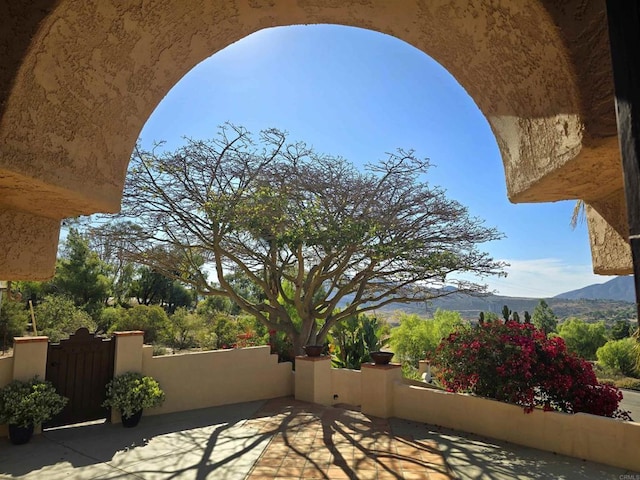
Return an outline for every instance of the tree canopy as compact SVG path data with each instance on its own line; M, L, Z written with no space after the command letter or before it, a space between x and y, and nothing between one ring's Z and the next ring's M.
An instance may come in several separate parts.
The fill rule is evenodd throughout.
M536 328L540 329L546 334L548 334L555 331L557 327L557 317L544 299L541 299L535 308L532 317L532 322Z
M305 344L322 343L336 321L396 302L421 302L453 292L440 286L455 283L458 292L485 292L487 287L475 282L453 280L453 274L469 273L481 276L502 274L503 265L477 249L477 245L501 238L501 234L468 214L467 209L424 180L430 161L417 158L413 152L400 150L375 163L369 164L363 173L343 158L320 154L303 143L288 143L286 134L275 129L263 130L257 138L241 127L225 125L214 139L206 141L187 140L184 146L172 152L161 151L161 144L149 151L134 149L123 199L122 219L135 221L138 228L124 231L129 258L195 287L202 294L226 297L269 327L287 333L299 353ZM230 272L240 272L261 294L247 296L226 278ZM207 279L207 265L215 272L215 280Z
M592 360L596 359L596 351L607 342L605 334L606 330L604 322L593 323L589 324L578 318L569 318L558 326L558 335L564 339L567 349L585 359Z

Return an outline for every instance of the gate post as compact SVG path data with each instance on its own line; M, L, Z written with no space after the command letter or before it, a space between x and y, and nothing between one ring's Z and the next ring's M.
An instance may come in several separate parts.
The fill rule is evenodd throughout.
M48 346L48 337L44 336L37 336L35 337L18 337L14 338L13 365L13 380L27 381L37 375L43 381L46 377L46 373ZM42 425L36 425L34 433L39 435L42 431Z
M143 331L128 331L126 332L114 332L115 340L114 371L114 376L116 376L131 371L142 372L142 365Z
M37 375L40 379L44 380L46 376L48 337L44 336L37 336L35 337L18 337L14 338L13 366L13 379L16 380L26 381Z
M126 332L114 332L115 349L114 358L114 376L120 375L130 371L138 372L142 372L142 359L144 331L128 331ZM121 419L120 414L114 409L111 410L111 423L120 423Z

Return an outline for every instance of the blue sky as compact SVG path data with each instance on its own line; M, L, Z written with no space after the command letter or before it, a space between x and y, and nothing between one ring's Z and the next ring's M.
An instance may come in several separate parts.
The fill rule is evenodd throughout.
M342 156L357 164L384 158L384 154L399 148L414 149L419 157L428 157L434 165L427 177L430 183L445 188L448 196L468 207L471 214L481 218L505 234L506 238L483 246L494 258L509 261L508 278L486 279L490 287L503 295L542 298L595 283L603 283L612 277L593 276L587 230L584 224L573 230L569 225L574 201L539 204L511 204L507 199L503 167L495 139L485 118L465 91L445 69L424 53L396 38L371 31L341 26L316 25L266 29L249 36L219 52L195 67L170 91L148 120L140 135L143 147L163 139L170 149L180 145L183 137L210 138L215 135L217 127L227 121L244 126L254 132L271 127L289 131L291 140L303 140L320 152Z

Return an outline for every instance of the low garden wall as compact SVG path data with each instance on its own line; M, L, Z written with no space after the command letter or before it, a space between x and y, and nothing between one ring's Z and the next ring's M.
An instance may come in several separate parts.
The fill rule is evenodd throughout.
M445 392L403 380L399 365L376 366L365 364L362 371L332 368L328 357L313 360L303 357L297 358L296 375L292 374L290 363L278 363L276 355L271 355L269 346L181 354L152 357L152 347L143 345L143 332L116 333L114 371L116 375L129 371L137 371L156 378L167 395L163 406L145 411L145 416L292 395L302 399L328 405L340 403L360 405L363 413L383 417L394 417L431 424L619 467L640 472L640 456L636 454L640 441L640 423L628 422L586 414L568 414L536 410L526 415L521 407L473 396ZM47 344L47 337L29 337L15 340L13 356L0 358L0 388L15 378L25 380L35 375L45 377ZM0 424L0 434L6 435L6 427ZM300 377L294 386L295 375Z
M384 416L400 418L475 434L516 444L636 471L640 471L640 457L637 453L637 447L640 443L640 423L623 421L589 414L569 414L536 410L528 414L524 413L523 408L494 400L468 395L451 393L425 386L419 386L419 382L407 382L401 378L400 371L367 365L366 371L331 369L331 390L323 398L333 398L332 403L347 403L361 406L363 413L374 415L386 412ZM391 399L381 387L390 383L392 394ZM371 369L378 369L373 377Z
M339 403L353 405L361 405L362 401L361 373L359 370L343 369L339 369L331 368L331 385L333 404Z
M152 347L145 346L142 355L142 374L154 377L160 384L166 395L166 399L163 406L148 410L149 415L159 414L257 400L293 395L292 363L278 363L278 355L271 355L269 346L248 347L248 348L190 353L152 357Z
M637 453L637 447L640 443L640 423L629 422L588 414L569 414L537 410L525 415L523 408L497 401L463 394L455 394L432 389L395 383L393 413L396 417L459 430L509 442L640 472L640 457Z

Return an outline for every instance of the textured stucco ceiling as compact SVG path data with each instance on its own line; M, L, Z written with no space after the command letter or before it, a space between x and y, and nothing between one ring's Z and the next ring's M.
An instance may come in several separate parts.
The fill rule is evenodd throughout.
M224 47L259 29L281 25L331 23L361 27L393 35L424 51L448 69L466 89L490 122L503 157L508 194L512 201L535 202L582 198L593 204L621 189L607 33L603 1L536 2L532 1L416 1L394 2L376 0L264 0L87 2L78 0L41 1L0 3L0 202L4 212L19 212L28 236L29 215L37 226L72 215L118 210L129 156L143 124L167 92L195 65ZM42 267L18 268L11 259L0 257L0 279L52 272L52 259L42 260ZM613 224L618 213L608 212Z

